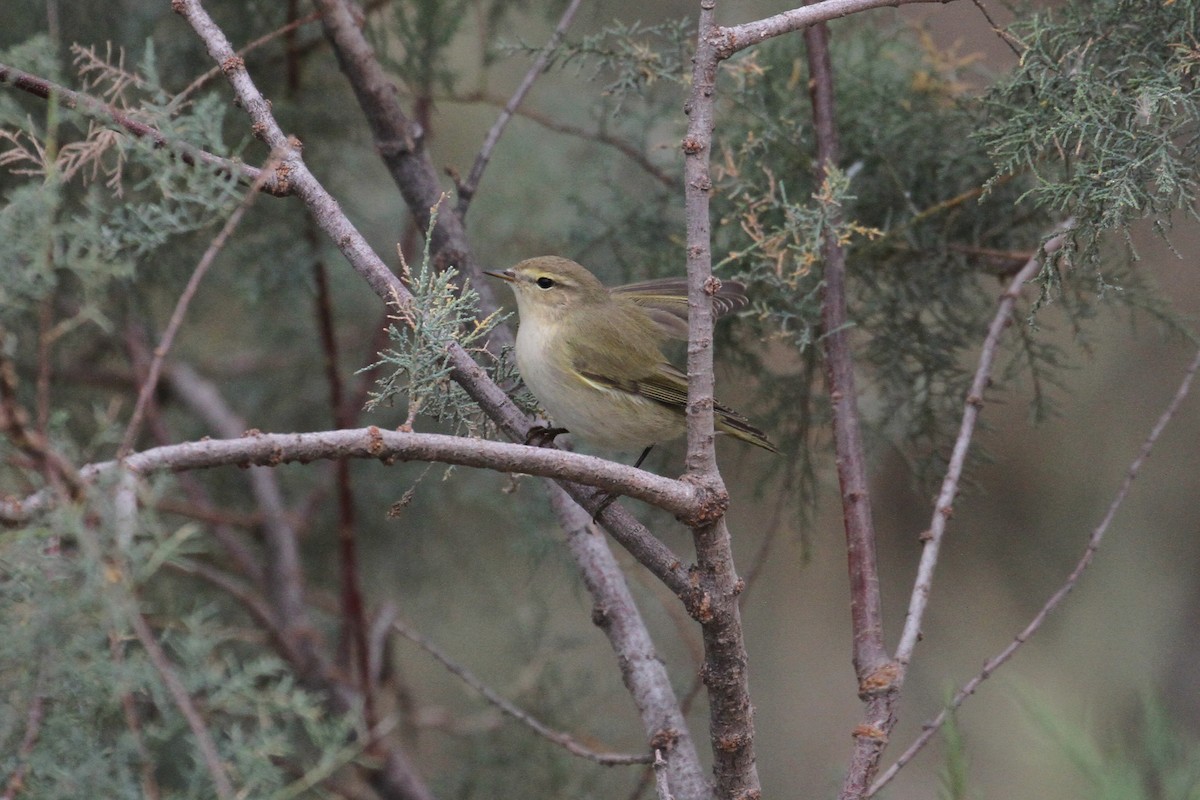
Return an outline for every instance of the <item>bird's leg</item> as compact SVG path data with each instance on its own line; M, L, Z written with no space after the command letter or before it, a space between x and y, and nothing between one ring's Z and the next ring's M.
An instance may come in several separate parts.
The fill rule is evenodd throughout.
M555 438L559 435L569 432L568 429L560 427L550 427L537 425L530 428L526 436L524 444L532 446L544 447L553 443Z
M592 521L596 522L603 511L617 499L618 495L611 493L606 493L601 502L597 507L592 517ZM653 443L644 449L633 466L635 469L640 467L653 448Z

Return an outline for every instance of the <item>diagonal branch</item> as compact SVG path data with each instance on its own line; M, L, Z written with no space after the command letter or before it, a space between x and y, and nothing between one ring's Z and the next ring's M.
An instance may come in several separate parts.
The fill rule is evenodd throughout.
M166 149L178 155L185 164L215 168L223 173L237 176L246 183L258 182L262 176L261 170L238 161L220 157L182 141L170 139L157 128L137 120L116 108L84 93L78 92L4 64L0 64L0 84L9 84L16 88L46 100L54 98L64 106L79 111L87 116L118 128L136 137L151 141L155 148ZM269 172L260 185L263 191L276 196L285 196L289 193L287 182L278 175Z
M894 656L902 671L907 667L918 639L947 522L953 512L953 504L973 434L983 403L984 394L991 380L991 371L1003 331L1010 326L1014 305L1023 285L1040 271L1042 261L1035 255L1016 273L1003 294L982 346L979 363L965 402L960 431L954 445L943 483L936 500L929 530L922 537L925 543L920 560L903 632ZM1041 250L1047 257L1061 248L1073 224L1071 219L1059 225L1059 232L1046 241Z
M885 786L939 731L951 712L957 709L988 678L1001 666L1014 656L1018 649L1038 631L1045 621L1076 585L1096 554L1107 530L1130 491L1133 483L1160 436L1177 412L1189 392L1200 365L1200 351L1185 370L1184 376L1174 396L1153 427L1128 469L1124 478L1100 523L1091 532L1083 553L1063 584L1051 595L1025 628L1001 651L986 662L980 672L958 690L944 710L922 726L922 732L897 760L878 779L872 786L868 796L872 796Z
M492 689L467 668L450 657L428 639L401 621L394 620L391 626L397 633L417 645L443 666L504 713L542 737L565 749L573 755L601 764L610 766L621 765L648 764L654 760L650 754L624 754L599 752L585 746L569 734L549 727Z
M555 50L563 38L581 4L581 0L571 0L562 15L552 35L537 56L514 93L505 105L488 133L466 180L460 183L457 188L459 198L456 210L458 217L464 218L494 149L510 120L538 78L545 70Z

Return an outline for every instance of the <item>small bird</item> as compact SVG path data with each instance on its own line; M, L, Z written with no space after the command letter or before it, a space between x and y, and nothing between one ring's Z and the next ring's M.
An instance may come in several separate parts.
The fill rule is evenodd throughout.
M687 376L668 362L661 349L668 338L687 339L687 284L683 278L669 278L607 288L583 266L564 257L542 256L526 260L502 272L484 273L508 282L516 297L520 322L516 342L516 362L523 380L555 422L592 445L621 452L644 448L639 466L654 444L679 437L686 431ZM772 452L779 452L764 433L728 407L715 402L715 429ZM713 297L715 315L720 316L747 304L743 284L726 280Z

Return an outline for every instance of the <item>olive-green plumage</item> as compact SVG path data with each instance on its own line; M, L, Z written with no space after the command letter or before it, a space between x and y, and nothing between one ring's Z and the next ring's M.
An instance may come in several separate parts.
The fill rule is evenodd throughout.
M524 381L556 423L597 447L631 451L684 434L688 386L686 375L670 364L661 352L667 338L687 339L687 291L684 279L655 280L608 289L581 265L565 258L545 256L529 259L502 273L486 273L510 283L516 297L520 319L516 348L517 364ZM778 452L765 434L732 410L718 403L715 407L715 429L768 450ZM747 304L743 285L729 280L714 295L714 311L717 317Z

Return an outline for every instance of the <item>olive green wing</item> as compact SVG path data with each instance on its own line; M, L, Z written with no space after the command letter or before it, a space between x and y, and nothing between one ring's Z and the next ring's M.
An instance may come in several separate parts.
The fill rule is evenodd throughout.
M663 278L611 288L610 293L629 299L641 308L669 337L686 340L688 319L687 282L685 278ZM747 305L748 299L745 293L745 285L738 281L728 280L723 282L713 298L714 315L719 318Z

